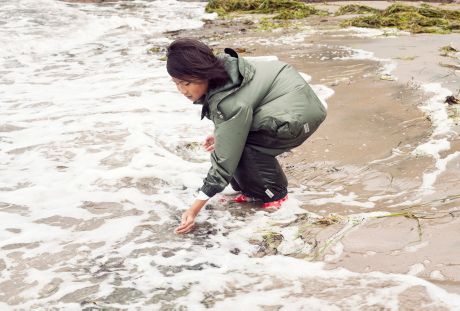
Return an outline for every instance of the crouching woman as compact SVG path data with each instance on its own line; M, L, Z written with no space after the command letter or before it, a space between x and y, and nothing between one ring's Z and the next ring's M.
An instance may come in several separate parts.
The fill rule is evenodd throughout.
M211 166L196 199L188 210L183 213L180 226L174 231L180 234L190 232L193 228L196 216L209 199L221 191L230 183L233 189L242 192L234 201L241 202L259 200L263 207L279 207L287 196L287 179L275 156L302 144L318 127L326 117L326 108L303 78L291 65L278 61L249 61L241 57L232 49L224 49L225 53L216 57L208 46L200 41L184 38L175 41L169 45L167 52L167 70L180 92L195 104L202 105L202 118L207 117L215 124L214 134L205 139L204 146L211 154Z

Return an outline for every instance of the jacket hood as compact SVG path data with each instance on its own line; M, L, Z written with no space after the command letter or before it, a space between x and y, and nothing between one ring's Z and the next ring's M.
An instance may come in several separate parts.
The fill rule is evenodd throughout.
M244 85L251 80L255 72L255 68L242 58L240 58L236 52L232 48L227 48L223 51L226 52L217 56L218 59L223 60L225 68L229 76L229 81L225 85L212 89L210 89L204 97L194 102L194 104L199 104L203 105L202 114L201 119L207 114L208 107L207 106L210 98L219 93L234 90Z

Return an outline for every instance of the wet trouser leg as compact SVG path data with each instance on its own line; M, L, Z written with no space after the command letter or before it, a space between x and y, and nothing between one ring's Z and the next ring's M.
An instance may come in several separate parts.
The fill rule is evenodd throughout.
M239 163L231 182L233 189L237 191L242 191L245 195L250 196L265 202L269 202L281 199L287 195L287 179L275 156L300 145L312 134L310 133L300 133L300 135L291 139L282 139L268 135L262 132L251 132L248 137L246 144ZM270 154L257 150L258 147L269 148L271 153Z
M249 145L246 145L245 147L231 183L232 187L236 190L240 189L243 194L263 201L264 202L269 202L281 199L287 195L287 179L280 165L275 157L261 152L253 148Z
M230 184L233 190L237 191L241 191L241 188L238 183L235 179L234 177L233 177L230 182Z

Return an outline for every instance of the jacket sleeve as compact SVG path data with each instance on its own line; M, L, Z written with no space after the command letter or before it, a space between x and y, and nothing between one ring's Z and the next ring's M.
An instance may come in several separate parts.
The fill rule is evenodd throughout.
M232 117L222 122L216 124L214 133L215 139L215 148L211 155L211 167L204 181L201 191L210 197L222 191L229 183L236 169L242 154L247 138L252 122L253 112L251 107L243 106L239 106L236 110Z

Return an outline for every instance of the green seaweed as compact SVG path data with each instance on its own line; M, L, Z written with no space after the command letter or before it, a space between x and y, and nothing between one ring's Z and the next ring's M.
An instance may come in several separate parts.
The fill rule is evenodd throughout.
M211 13L215 12L222 17L226 16L232 12L272 14L276 14L273 19L299 19L307 17L311 15L328 15L326 11L316 9L315 7L307 5L302 2L294 0L210 0L206 7L206 12Z
M335 214L329 214L331 215L321 217L321 218L315 220L315 221L312 223L316 225L329 226L333 224L339 223L342 219L339 215Z
M316 9L316 8L312 6L304 5L302 9L296 10L289 9L281 10L281 12L275 16L274 15L274 19L284 20L293 19L302 19L308 17L312 15L316 15L325 16L329 14L328 12L322 10Z
M448 105L447 109L448 113L448 117L452 120L455 125L459 125L460 123L460 96L459 98L460 93L460 89L459 89L456 96L454 95L447 96L445 99L445 103L449 104ZM460 196L454 196L447 199L449 200L453 200L460 197ZM452 214L450 215L454 217Z
M265 233L264 233L262 237L262 240L256 243L260 246L258 251L259 255L263 256L268 255L275 255L278 253L277 248L280 245L284 238L282 234L275 232L270 231Z
M436 33L441 34L450 33L454 31L460 30L460 10L448 10L438 8L424 4L419 7L404 5L399 3L395 3L384 10L367 16L361 16L346 20L340 24L344 27L352 26L372 28L391 27L395 27L401 30L405 30L414 33Z
M460 108L458 104L454 105L449 104L448 109L448 116L451 121L456 125L459 125L460 123Z
M161 47L152 47L148 49L148 52L152 54L155 54L160 52L161 51Z
M406 61L410 61L414 60L419 56L397 56L399 57L394 57L394 59L397 59Z
M350 5L345 5L340 7L339 10L333 15L340 16L338 15L357 14L363 14L376 13L380 12L380 10L375 8L363 5L353 4L348 4Z
M460 51L455 48L451 45L446 45L448 46L444 46L439 49L441 53L440 54L441 56L450 57L455 57L455 54L459 52L460 52Z
M441 62L438 64L442 67L443 67L455 70L460 70L460 65L449 63L445 63Z
M266 232L262 237L263 243L266 243L266 245L271 246L275 246L275 248L279 245L284 238L282 234L275 232Z
M258 28L256 29L263 31L272 30L280 28L286 28L291 26L291 25L288 21L282 20L273 20L269 18L263 18L259 21L258 26Z
M216 10L220 10L224 12L233 12L237 11L257 13L273 13L278 10L287 9L302 9L303 3L297 1L281 0L274 0L270 1L266 0L210 0L206 7L206 12L210 13L212 12L216 12Z

